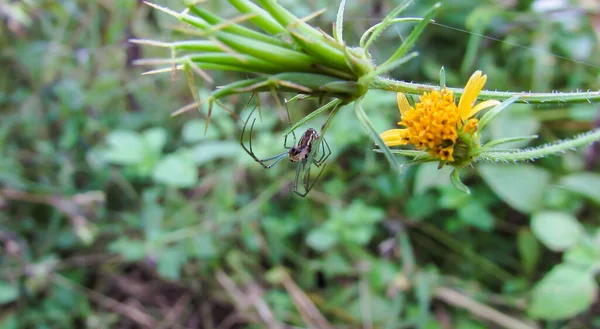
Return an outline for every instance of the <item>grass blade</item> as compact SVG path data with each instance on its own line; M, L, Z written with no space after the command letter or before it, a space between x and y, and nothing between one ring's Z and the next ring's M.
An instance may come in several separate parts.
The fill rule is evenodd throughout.
M355 113L358 119L373 141L377 145L378 145L382 152L390 163L393 169L398 173L402 172L400 164L397 161L391 150L383 141L373 126L368 117L364 111L360 103L361 99L355 100Z

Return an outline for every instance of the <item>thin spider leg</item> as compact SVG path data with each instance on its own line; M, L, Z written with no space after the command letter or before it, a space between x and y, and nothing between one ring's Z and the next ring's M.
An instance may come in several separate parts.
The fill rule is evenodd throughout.
M253 99L256 99L256 103L254 107L251 111L249 115L249 116L253 115L254 112L258 107L259 117L262 122L262 114L261 109L260 98L257 93L252 93L243 108L242 111L248 107L249 107Z
M316 151L315 152L314 156L311 163L315 164L318 168L322 163L326 155L326 152L323 141L326 139L322 139L320 143L316 144L316 147L321 149Z
M247 125L251 117L254 110L254 108L248 116L242 128L242 131L240 137L240 144L245 151L254 158L255 158L252 151L251 150L251 141L252 133L252 129L251 127L250 136L250 150L245 146L243 140L245 133ZM253 122L252 126L253 126L256 119L254 119Z
M306 191L306 187L304 193L301 193L298 189L298 183L300 176L300 171L305 172L304 168L306 162L304 161L299 161L296 168L296 173L294 181L294 187L293 189L296 194L302 197L304 197L307 195L308 191ZM303 181L302 186L305 187L304 181L304 178Z
M321 157L318 159L313 159L313 163L318 167L320 167L328 158L332 153L328 143L327 143L326 139L323 138L321 143L322 153Z
M253 151L252 146L252 133L256 118L254 118L252 123L251 126L249 135L249 148L246 147L243 142L243 138L245 134L246 127L248 123L250 116L249 116L246 121L243 127L241 136L240 137L240 143L243 149L256 161L262 164L260 160L256 156Z
M287 146L287 138L289 134L285 134L284 147L288 149L294 147L296 144L296 136L294 131L291 131L291 133L293 137L293 141L291 146ZM284 100L286 110L288 118L288 123L291 128L292 125L291 118L288 106L287 103L289 102L286 100Z
M256 161L259 162L264 168L268 169L272 167L278 163L282 160L286 158L289 153L289 151L287 150L283 152L274 156L264 159ZM276 160L274 162L268 165L264 164L267 162L272 161L272 160Z
M253 130L256 120L256 118L253 119L249 132L249 145L248 147L244 144L243 139L246 133L245 132L249 121L257 107L256 105L251 112L246 120L242 130L242 133L240 137L240 143L243 149L257 162L267 169L270 168L281 161L289 152L288 150L274 156L264 159L259 159L255 154L253 150L252 141ZM272 163L267 165L268 161L276 160Z
M292 132L293 140L292 145L290 146L287 145L287 142L289 134L284 135L284 148L289 149L293 148L296 144L296 136L294 132Z
M337 112L341 107L340 104L334 104L334 106L325 122L322 127L321 130L319 138L316 140L315 144L320 145L320 144L324 139L327 130L332 120ZM309 163L313 163L316 154L318 150L316 148L312 150L311 151L308 157L308 161ZM325 160L324 158L323 161Z
M324 170L325 166L322 167L314 181L310 185L310 173L312 168L310 167L306 170L299 168L306 166L306 165L310 166L310 164L307 164L307 161L303 161L297 166L297 171L294 189L295 193L302 197L306 196L314 186L319 179ZM304 189L304 193L301 193L298 189L299 170L303 171L302 185Z
M248 153L253 157L254 160L260 164L266 169L268 169L272 167L276 164L280 162L285 156L289 154L289 150L286 150L274 156L266 158L267 159L258 159L254 153L252 147L252 133L254 125L256 118L255 118L251 126L250 133L249 145L250 151L252 153ZM276 161L271 164L265 164L272 160Z
M308 170L306 184L305 188L308 187L306 191L305 196L311 190L319 179L324 170L325 166L324 164L319 172L319 173L310 186L308 186L308 184L310 180L310 170Z

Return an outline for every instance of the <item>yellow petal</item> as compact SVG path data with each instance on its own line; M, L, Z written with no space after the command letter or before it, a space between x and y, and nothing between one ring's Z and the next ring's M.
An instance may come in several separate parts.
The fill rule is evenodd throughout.
M464 91L459 101L458 110L461 118L466 119L470 111L473 104L477 98L485 83L487 79L487 75L482 75L482 72L478 70L479 71L474 72L465 86Z
M385 141L386 139L393 138L400 138L401 132L405 130L406 129L392 129L385 131L379 135Z
M380 136L383 140L386 145L388 146L392 146L407 145L406 141L401 138L401 132L405 131L405 129L392 129L384 132L380 134Z
M400 113L401 116L404 117L404 114L410 110L410 105L404 93L397 93L397 100L398 106Z
M494 100L488 100L478 104L474 107L471 110L469 114L469 118L474 116L479 112L483 110L488 108L493 107L501 103L500 101Z

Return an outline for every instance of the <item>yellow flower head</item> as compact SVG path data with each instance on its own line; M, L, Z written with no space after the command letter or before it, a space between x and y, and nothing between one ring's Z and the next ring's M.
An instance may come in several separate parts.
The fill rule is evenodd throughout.
M482 75L482 71L476 71L471 77L467 83L458 104L456 106L453 92L448 90L444 87L441 91L433 91L423 94L419 99L414 108L410 106L406 97L403 93L397 93L397 99L401 120L398 124L405 127L401 129L392 129L384 132L380 135L387 146L395 146L413 144L415 148L428 151L432 155L443 161L454 162L454 148L460 135L464 133L472 135L477 131L478 119L473 118L478 112L501 103L499 101L493 100L484 101L476 105L474 104L487 79L487 75Z

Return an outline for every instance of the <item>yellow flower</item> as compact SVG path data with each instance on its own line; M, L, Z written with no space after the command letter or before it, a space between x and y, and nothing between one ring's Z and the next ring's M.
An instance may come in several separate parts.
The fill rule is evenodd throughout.
M419 99L414 108L410 106L406 97L403 93L397 93L397 101L402 121L397 124L406 127L401 129L393 129L383 132L381 136L386 145L391 146L407 145L412 144L417 149L426 150L432 155L444 161L455 162L454 149L457 144L463 141L458 137L466 133L472 135L478 130L478 119L474 118L477 113L485 109L498 105L500 101L492 100L485 101L476 105L474 104L487 79L487 75L482 75L482 71L476 71L468 81L457 105L456 106L453 92L444 87L441 91L433 91L423 94Z

